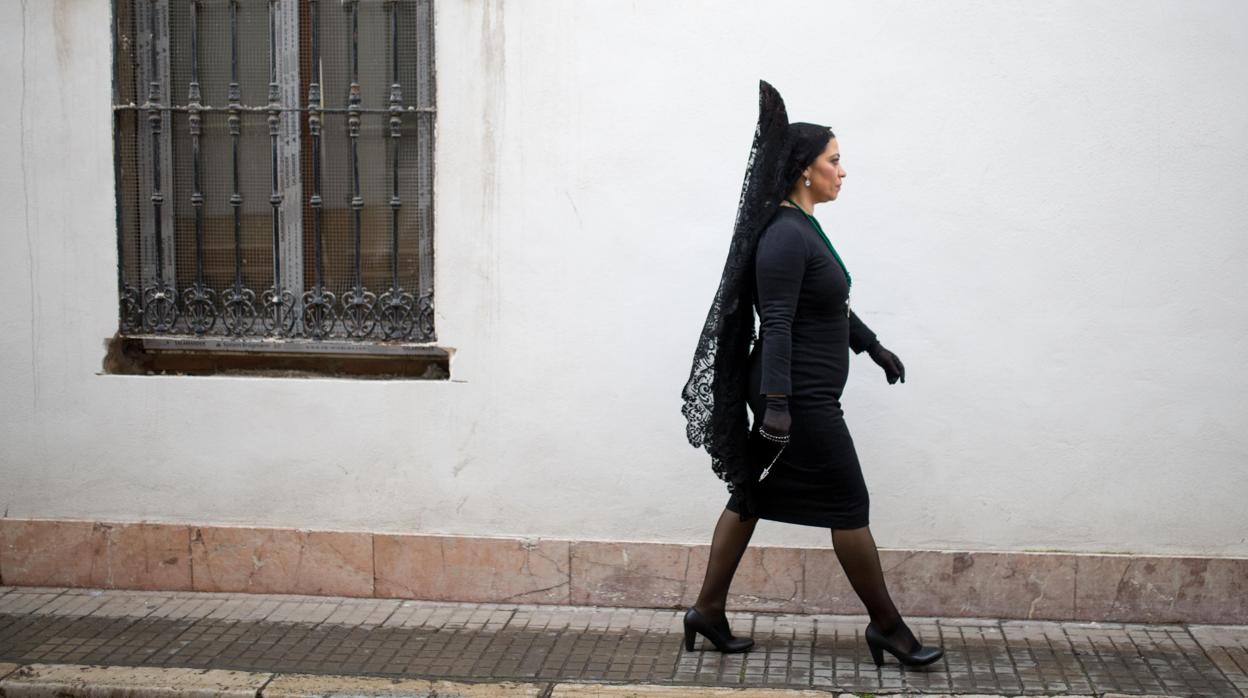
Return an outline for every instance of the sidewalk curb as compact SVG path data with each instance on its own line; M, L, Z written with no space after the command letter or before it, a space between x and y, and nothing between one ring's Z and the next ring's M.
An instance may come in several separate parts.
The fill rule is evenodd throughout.
M19 668L19 664L4 662L0 662L0 681L5 678L11 673Z
M676 686L652 684L628 684L558 683L553 688L549 698L765 698L857 698L860 694L812 689L796 689L708 686Z
M496 681L481 683L470 683L441 680L363 676L303 674L279 674L258 694L264 698L315 698L325 696L372 696L388 698L504 698L516 697L535 698L543 695L550 683L529 683Z
M122 697L137 698L254 698L272 675L226 670L204 670L179 668L120 667L110 666L33 664L22 666L0 681L0 698L59 698L73 696L88 698Z
M533 698L548 694L553 684L508 682L466 683L441 680L306 674L286 674L210 669L38 664L24 665L0 664L0 698L309 698L325 696L374 696L384 698Z
M17 664L0 662L0 698L437 698L858 698L863 695L933 698L1037 698L1033 695L1013 697L1000 694L969 694L878 692L868 694L802 689L646 684L613 684L582 682L528 682L490 681L477 683L430 679L342 675L296 674L209 669L53 664ZM1106 693L1099 698L1168 698L1164 696L1147 696ZM1054 694L1072 698L1095 698L1087 695Z

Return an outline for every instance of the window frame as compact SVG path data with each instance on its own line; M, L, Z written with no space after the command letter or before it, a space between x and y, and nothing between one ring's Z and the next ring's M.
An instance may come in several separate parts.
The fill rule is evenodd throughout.
M359 19L361 0L344 0L351 21L351 80L347 104L339 107L324 104L324 72L312 71L301 84L303 38L310 39L311 65L323 66L319 45L325 0L219 0L229 8L231 76L226 107L205 106L199 89L200 12L205 0L113 0L113 98L117 223L119 329L107 363L120 372L144 361L116 361L118 355L161 357L177 371L175 356L202 353L256 357L273 356L278 368L296 355L372 357L386 361L415 356L434 360L447 370L450 353L438 346L434 322L433 208L436 102L432 0L373 0L387 12L389 90L384 107L365 107L361 96ZM273 284L258 293L241 281L239 158L240 122L248 114L266 114L270 141ZM233 152L231 206L235 239L236 283L224 288L209 288L203 275L204 203L200 154L204 114L226 115ZM351 148L352 192L350 214L354 239L354 284L336 297L320 273L325 254L321 240L324 115L343 115ZM392 284L385 292L375 294L362 283L360 241L364 231L360 177L361 121L365 114L388 120L382 134L393 187L389 193ZM268 5L269 77L267 105L243 105L238 82L238 10L241 3ZM185 117L191 142L196 277L194 283L176 289L178 232L174 218L174 118ZM399 70L399 7L415 13L416 41L424 43L426 73L417 62L417 80L426 94L424 102L404 105ZM190 6L190 41L191 78L185 104L175 104L170 55L177 48L171 36L169 6L179 1ZM126 229L123 219L122 117L134 113L135 168L125 186L136 189L138 268L127 268ZM399 270L399 210L415 204L418 250L415 289L403 289ZM418 182L413 203L400 197L400 140L406 118L416 120ZM135 100L122 103L123 5L133 20ZM307 260L303 237L310 229L315 238L313 260ZM303 160L312 160L313 182L306 182ZM311 140L310 154L304 152L303 139ZM303 277L316 277L310 287Z

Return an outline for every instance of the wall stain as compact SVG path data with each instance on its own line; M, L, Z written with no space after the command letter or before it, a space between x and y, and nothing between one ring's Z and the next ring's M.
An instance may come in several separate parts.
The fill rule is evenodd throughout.
M480 208L484 274L488 278L491 288L486 316L492 325L500 313L500 254L498 248L498 212L500 204L500 164L502 153L501 133L503 126L505 107L506 36L503 0L484 0L481 18L480 63L482 67L483 89L481 123L481 203Z
M55 0L53 7L53 29L56 53L58 65L63 73L70 61L72 50L72 42L70 38L70 12L81 10L85 4L79 0Z
M955 576L971 568L974 564L974 558L970 555L966 553L956 553L953 558L952 563L952 571Z

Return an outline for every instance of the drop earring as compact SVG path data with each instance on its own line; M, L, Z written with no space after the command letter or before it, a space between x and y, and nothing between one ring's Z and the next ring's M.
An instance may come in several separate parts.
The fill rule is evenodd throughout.
M804 183L806 187L810 187L811 186L811 182L809 178L805 178L805 179Z

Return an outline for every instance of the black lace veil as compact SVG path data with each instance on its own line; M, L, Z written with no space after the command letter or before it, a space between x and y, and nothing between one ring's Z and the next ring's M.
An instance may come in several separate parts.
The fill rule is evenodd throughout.
M758 239L802 170L821 153L833 133L826 127L802 123L790 124L782 97L769 83L759 81L759 115L745 173L732 239L721 279L698 342L689 379L683 389L683 413L687 420L687 436L692 446L705 448L711 456L713 472L734 492L751 483L745 457L749 431L746 397L750 346L754 339L753 262Z

